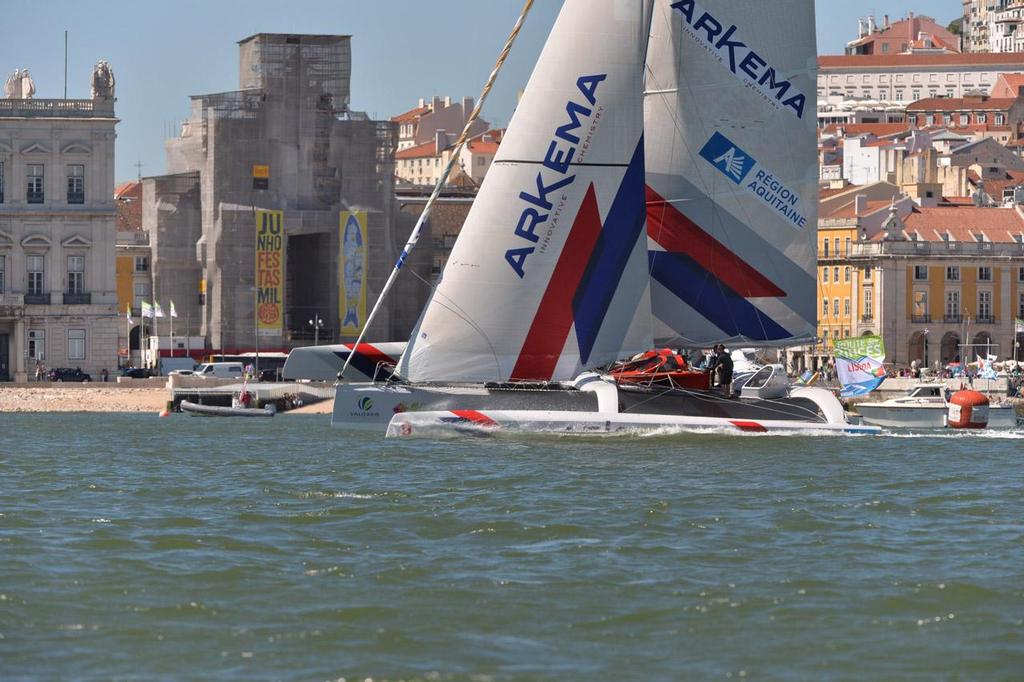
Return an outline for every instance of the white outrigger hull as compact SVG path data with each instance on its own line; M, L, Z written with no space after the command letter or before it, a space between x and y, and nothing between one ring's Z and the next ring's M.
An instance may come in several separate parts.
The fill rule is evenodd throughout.
M456 410L407 413L396 415L392 418L386 434L387 438L409 438L416 437L433 438L470 433L477 434L548 434L603 435L621 433L655 433L663 431L706 431L744 433L782 433L816 435L875 435L881 430L875 426L865 426L846 423L818 423L789 420L749 420L706 417L645 414L587 413L561 411L509 410Z

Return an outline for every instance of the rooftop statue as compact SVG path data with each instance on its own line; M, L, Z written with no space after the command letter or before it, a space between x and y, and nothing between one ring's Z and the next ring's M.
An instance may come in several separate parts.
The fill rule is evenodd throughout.
M100 60L95 66L92 74L91 85L91 95L93 99L113 99L115 90L115 80L113 72L109 64L106 60Z
M5 96L8 99L31 99L36 91L34 82L27 69L22 70L16 69L7 79L4 86Z

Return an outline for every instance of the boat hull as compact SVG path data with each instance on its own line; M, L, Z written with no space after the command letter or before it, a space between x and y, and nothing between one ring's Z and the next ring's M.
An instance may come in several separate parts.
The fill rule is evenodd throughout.
M846 423L819 423L791 420L749 420L712 417L678 416L649 414L591 413L552 411L453 410L409 413L394 415L385 434L389 438L433 438L466 434L487 435L502 433L521 434L548 434L603 435L622 433L653 433L676 430L685 431L723 431L727 433L791 433L849 435L853 434L872 435L880 432L879 427L857 425Z
M888 428L927 429L942 428L946 426L947 406L942 404L928 405L899 406L879 404L861 403L856 407L866 423ZM1014 428L1017 424L1017 417L1013 405L992 405L989 410L988 428Z
M742 431L742 425L751 424L755 432L764 424L767 430L820 430L851 433L864 431L851 425L837 400L827 391L811 387L794 387L785 396L769 399L752 398L728 399L713 391L672 390L624 386L591 377L577 380L578 389L571 386L547 386L539 388L507 387L497 388L485 385L436 385L341 384L337 386L332 421L334 427L387 432L396 415L432 413L429 423L443 422L454 412L503 412L510 430L531 431L588 432L608 422L617 429L700 428L723 428ZM865 432L878 432L872 426Z
M183 400L180 404L181 411L192 416L215 417L273 417L275 412L265 409L248 408L206 405Z

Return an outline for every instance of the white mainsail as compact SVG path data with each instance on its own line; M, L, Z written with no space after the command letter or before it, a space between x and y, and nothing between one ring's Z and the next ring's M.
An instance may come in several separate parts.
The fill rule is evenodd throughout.
M652 24L645 98L645 125L652 310L657 320L654 336L660 341L699 346L720 342L784 345L815 336L815 247L817 219L816 96L816 54L814 0L681 0L657 0Z
M486 178L399 365L399 374L412 381L454 381L557 380L573 378L583 368L601 365L651 346L644 188L643 77L653 0L567 0L562 8Z

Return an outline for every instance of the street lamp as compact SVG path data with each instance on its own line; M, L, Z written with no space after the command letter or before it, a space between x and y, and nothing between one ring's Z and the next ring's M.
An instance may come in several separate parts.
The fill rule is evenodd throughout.
M324 322L317 312L314 317L314 319L309 319L308 324L314 328L314 345L318 345L319 330L324 326Z

